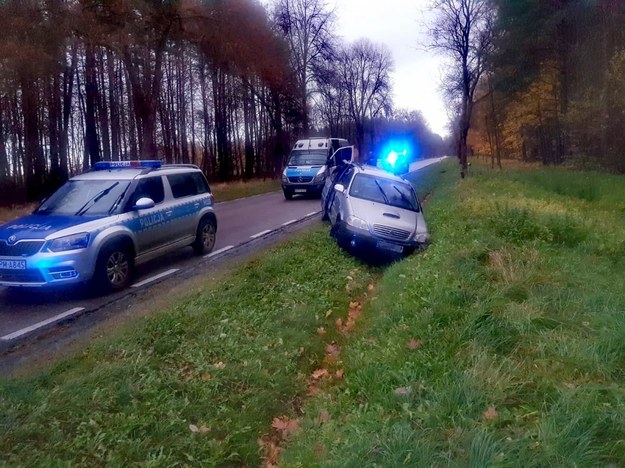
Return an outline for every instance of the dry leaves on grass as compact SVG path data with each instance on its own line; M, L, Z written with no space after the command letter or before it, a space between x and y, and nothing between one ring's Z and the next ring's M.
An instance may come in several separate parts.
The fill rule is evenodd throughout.
M418 349L419 348L423 345L423 341L419 339L415 340L416 339L412 338L407 342L407 347L412 350Z
M483 415L486 420L490 421L494 420L497 416L497 412L494 406L490 405Z
M272 420L272 427L279 433L282 438L285 438L300 428L300 421L297 419L291 419L287 416L283 416L281 417L277 417Z

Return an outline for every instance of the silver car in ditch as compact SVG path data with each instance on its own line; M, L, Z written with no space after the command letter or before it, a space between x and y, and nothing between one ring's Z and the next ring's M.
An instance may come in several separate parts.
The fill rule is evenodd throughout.
M417 248L429 242L430 237L420 202L412 185L405 179L375 167L355 164L347 164L331 178L328 178L322 194L322 215L324 219L329 219L332 225L331 234L345 248L382 251L387 253L409 255Z

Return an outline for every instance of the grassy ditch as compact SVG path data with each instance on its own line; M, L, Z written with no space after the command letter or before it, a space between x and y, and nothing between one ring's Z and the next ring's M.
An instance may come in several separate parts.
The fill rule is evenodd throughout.
M443 184L430 200L427 209L434 241L428 251L388 268L364 311L358 332L342 350L343 383L309 399L300 432L293 436L281 459L283 466L618 466L625 458L625 241L625 188L623 178L561 170L517 170L500 173L476 166L470 179Z
M280 190L281 186L281 183L279 179L254 179L247 181L239 181L224 183L215 183L211 184L211 189L217 202L227 201L266 193Z

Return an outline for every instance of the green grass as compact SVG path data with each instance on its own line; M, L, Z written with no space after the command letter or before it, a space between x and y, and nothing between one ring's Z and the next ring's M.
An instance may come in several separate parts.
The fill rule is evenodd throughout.
M460 182L452 169L425 208L434 240L428 251L388 268L379 284L377 297L365 307L363 327L344 349L344 384L308 401L304 430L291 439L281 459L283 466L597 466L620 465L625 458L625 269L623 263L625 188L622 178L563 170L493 172L479 165L468 179ZM315 423L314 416L323 410L332 416L326 424ZM421 346L410 348L410 340L420 340Z
M217 202L227 201L235 199L247 197L262 194L269 192L280 190L281 186L281 183L279 179L255 179L248 181L238 181L226 183L219 183L211 184L211 189Z
M415 181L421 197L435 189L425 208L434 243L427 250L383 269L368 267L338 249L321 227L263 255L228 278L112 338L99 341L82 354L43 373L0 383L0 464L41 465L168 465L258 466L263 458L257 440L275 435L273 417L298 418L301 428L281 443L280 466L619 466L625 458L625 243L625 189L622 178L559 169L493 171L474 163L470 178L459 181L453 160L426 170ZM340 333L335 321L346 316L350 300L365 301L362 313L349 335ZM320 368L343 371L342 378L322 379L310 393L311 373ZM328 350L340 350L328 361Z

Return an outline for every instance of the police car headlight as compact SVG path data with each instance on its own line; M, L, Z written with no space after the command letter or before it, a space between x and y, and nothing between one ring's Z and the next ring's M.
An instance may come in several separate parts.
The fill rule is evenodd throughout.
M282 183L288 183L288 177L283 172L282 177Z
M314 176L313 181L313 183L320 182L324 181L326 174L326 168L324 167Z
M358 229L364 230L368 230L369 226L367 222L355 216L349 216L346 221L348 225Z
M63 237L50 241L48 246L48 250L52 252L58 252L72 250L82 249L88 246L90 236L89 233L81 233Z

